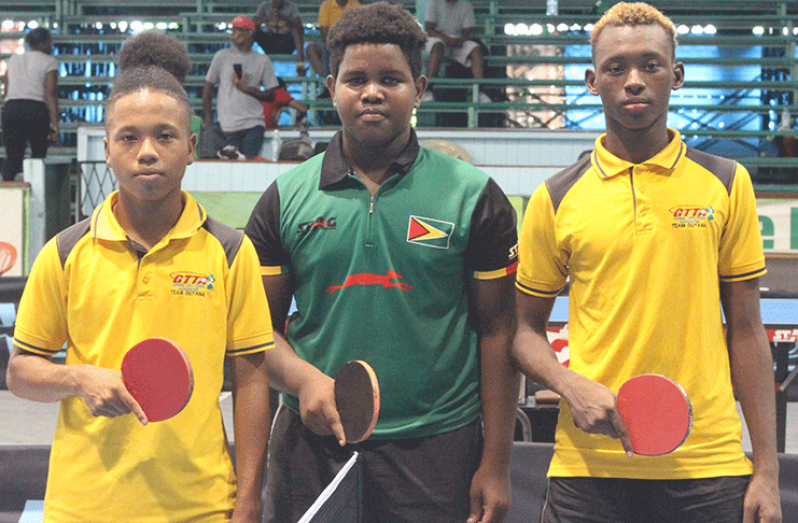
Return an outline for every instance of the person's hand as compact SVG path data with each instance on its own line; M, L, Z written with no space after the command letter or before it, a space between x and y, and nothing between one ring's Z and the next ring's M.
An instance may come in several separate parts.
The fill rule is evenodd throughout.
M59 142L59 130L57 125L55 125L50 127L50 129L48 133L48 139L49 143L53 145L57 145Z
M622 419L617 407L617 397L615 393L605 386L573 372L573 377L567 391L562 393L568 403L575 425L586 433L607 435L613 438L619 439L627 455L631 457L633 453L630 436Z
M79 394L93 415L111 418L127 414L132 412L138 418L142 425L146 425L148 420L142 408L125 387L121 372L114 370L88 365L76 365L74 369L78 383Z
M247 94L249 90L246 80L246 73L242 73L240 77L234 72L232 74L233 85L239 90Z
M743 523L753 523L757 521L761 523L782 523L782 517L778 479L777 474L770 476L758 473L755 466L754 473L746 491L744 499L744 506Z
M324 436L329 435L334 435L342 447L346 444L346 438L336 406L334 392L334 379L320 373L321 377L308 380L299 391L300 414L304 425L316 434Z
M471 506L467 523L501 523L505 518L510 508L510 476L509 469L493 470L488 465L481 465L473 477L469 494Z
M304 62L305 61L297 61L296 66L296 70L297 76L304 77L306 74L306 66Z

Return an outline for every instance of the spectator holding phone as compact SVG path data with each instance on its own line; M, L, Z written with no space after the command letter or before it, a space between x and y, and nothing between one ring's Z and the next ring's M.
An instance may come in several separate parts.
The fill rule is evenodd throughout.
M271 63L268 57L252 49L254 32L256 27L252 18L238 16L233 19L230 39L232 47L220 50L214 56L206 76L202 94L205 125L210 126L213 122L212 100L214 89L218 84L217 115L225 140L224 146L216 153L220 158L241 159L258 156L262 147L265 128L264 124L262 102L274 100L274 92L278 82Z

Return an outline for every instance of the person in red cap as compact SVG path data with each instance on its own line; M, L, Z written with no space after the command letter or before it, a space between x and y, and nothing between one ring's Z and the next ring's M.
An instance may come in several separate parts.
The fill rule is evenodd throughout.
M214 56L206 76L202 94L205 125L210 126L213 122L212 100L214 89L218 84L217 110L218 120L225 137L224 147L217 152L219 158L242 159L260 155L265 130L263 118L263 102L273 100L278 81L268 57L252 49L255 24L252 19L244 16L236 16L232 21L232 30L230 36L232 47L220 50Z

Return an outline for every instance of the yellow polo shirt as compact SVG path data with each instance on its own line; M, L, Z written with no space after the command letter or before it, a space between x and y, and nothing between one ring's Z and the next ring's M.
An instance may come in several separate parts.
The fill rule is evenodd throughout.
M260 352L274 345L269 312L259 273L259 263L250 240L241 233L207 217L203 208L189 195L183 192L184 210L177 224L160 243L143 255L130 244L111 210L119 195L115 193L96 209L91 218L66 229L46 244L35 263L21 300L13 342L21 349L48 357L57 353L66 342L66 365L87 364L118 370L127 349L143 339L157 336L172 339L185 350L193 366L194 392L185 410L169 420L142 426L132 414L115 418L93 417L81 398L73 398L62 402L52 449L45 502L45 522L128 522L227 521L234 506L236 486L219 404L225 357Z
M358 0L349 0L344 6L340 6L336 0L327 0L320 5L318 19L318 25L321 27L331 28L340 18L343 12L347 9L362 5Z
M566 403L562 402L549 476L585 476L659 479L676 479L750 474L752 468L741 449L741 426L732 392L729 361L721 315L719 281L739 281L764 275L765 265L751 180L745 169L737 163L688 148L675 130L669 130L672 139L667 147L645 163L635 165L613 156L603 147L603 136L597 139L593 154L547 180L530 198L520 237L517 286L522 292L541 297L555 297L570 278L569 327L570 369L617 391L626 379L642 373L658 373L669 377L685 387L693 408L693 426L687 441L673 453L663 456L626 458L618 441L605 436L588 434L576 428Z

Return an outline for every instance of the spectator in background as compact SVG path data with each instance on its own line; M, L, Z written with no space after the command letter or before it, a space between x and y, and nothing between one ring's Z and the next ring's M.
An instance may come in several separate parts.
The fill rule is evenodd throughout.
M14 55L9 59L4 83L5 87L5 102L2 112L2 126L3 138L6 148L6 157L2 170L3 181L13 181L18 173L21 173L27 143L31 144L31 158L45 158L49 143L58 144L59 121L58 98L57 89L58 65L52 54L52 36L47 28L37 28L30 31L25 37L27 51L20 55Z
M449 57L466 67L471 69L472 76L476 79L484 78L485 65L481 46L476 42L470 39L475 23L473 7L469 0L429 0L425 16L425 26L428 36L426 51L429 56L427 74L430 84L421 101L434 101L432 79L438 76L444 57ZM480 89L479 94L479 103L491 103L491 98Z
M157 66L162 68L174 76L183 85L192 65L184 44L175 37L164 32L158 31L144 31L131 36L124 41L117 57L117 63L121 72L136 67ZM191 132L199 137L203 126L203 119L192 112L191 117Z
M273 101L263 103L263 107L265 126L267 130L277 129L280 116L283 110L287 107L295 109L297 114L294 125L298 130L302 125L302 123L308 111L308 107L304 104L295 100L287 90L285 82L282 78L278 78L278 87L275 92L275 96Z
M259 5L253 20L256 27L254 39L266 54L290 54L297 51L296 71L298 76L304 76L306 72L304 53L304 28L296 4L289 0L265 0Z
M330 29L338 20L343 12L349 8L361 5L358 0L326 0L321 5L319 9L318 26L320 32L321 42L310 44L307 49L308 59L316 73L320 76L325 77L330 74L329 61L329 52L326 45L327 37Z
M216 153L220 158L243 159L258 156L262 147L265 129L264 125L262 103L274 100L274 91L278 84L271 62L268 57L252 49L255 24L251 18L238 16L233 19L230 40L234 47L219 50L214 56L206 76L202 94L205 125L210 126L213 121L212 102L214 87L218 84L217 112L220 125L225 137L225 145Z

